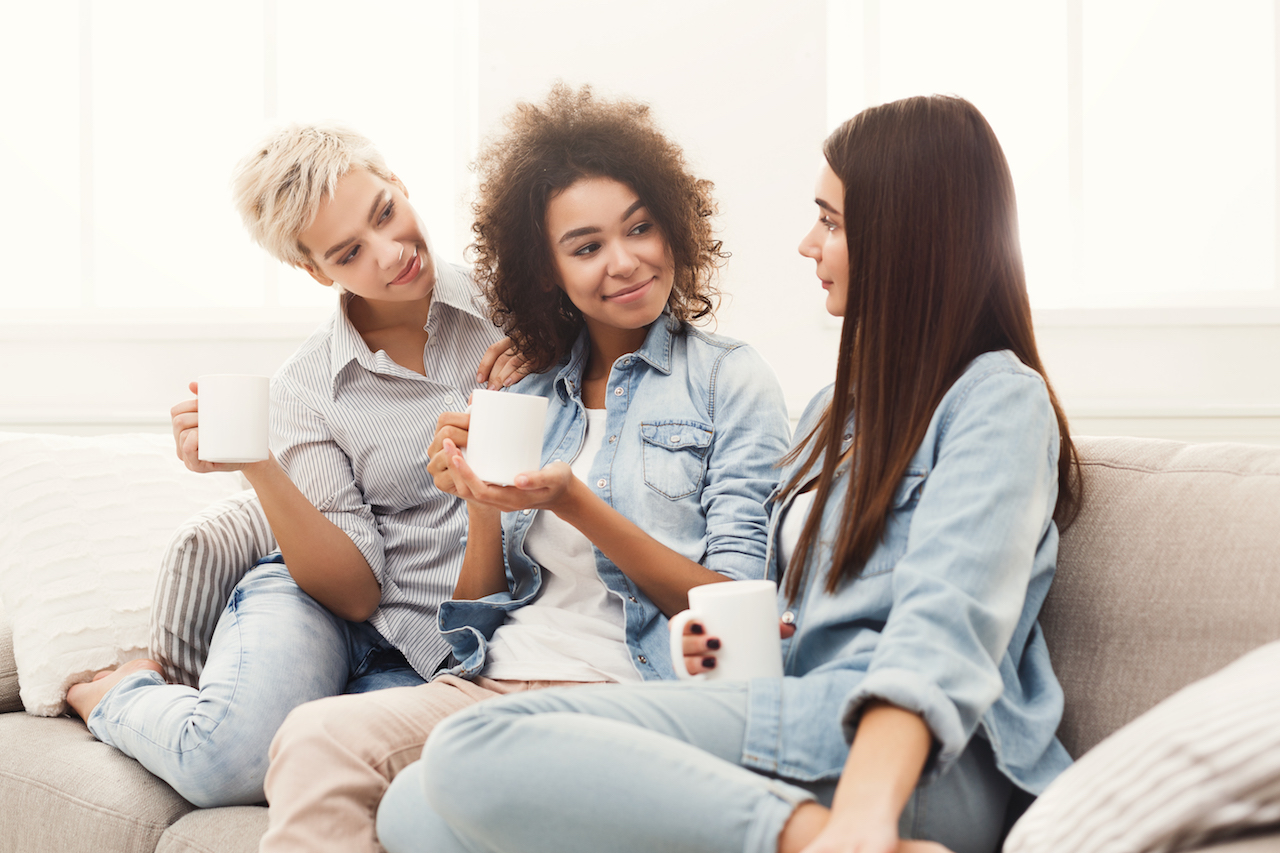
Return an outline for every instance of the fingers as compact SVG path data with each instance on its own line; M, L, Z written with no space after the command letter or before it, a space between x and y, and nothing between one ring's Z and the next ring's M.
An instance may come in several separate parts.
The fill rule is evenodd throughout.
M449 440L457 448L466 447L468 442L468 430L450 425L446 425L438 429L429 447L429 455L434 456L440 453L443 449L445 440Z
M182 460L188 469L195 471L213 470L200 468L201 464L197 458L198 444L198 400L191 399L180 402L171 408L171 427L175 442L175 448L178 458ZM193 382L189 385L194 392L197 383Z
M511 337L505 337L489 347L484 354L477 368L476 381L480 384L490 380L495 365L501 357L505 355L509 358L515 351ZM489 387L494 387L491 381Z
M562 492L572 477L572 468L565 462L552 462L538 470L520 473L515 478L515 487L527 491L544 489L556 494Z
M500 359L490 375L489 387L492 391L502 387L508 387L516 384L529 373L530 363L523 355L512 349Z
M686 625L682 638L682 650L686 667L691 675L709 671L716 667L716 654L722 646L719 638L707 636L703 625L696 621L691 621Z

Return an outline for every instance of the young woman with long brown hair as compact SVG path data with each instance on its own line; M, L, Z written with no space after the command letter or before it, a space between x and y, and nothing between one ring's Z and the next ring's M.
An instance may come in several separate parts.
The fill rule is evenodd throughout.
M1038 794L1071 760L1055 737L1063 702L1036 619L1055 568L1059 526L1079 505L1074 448L1037 353L1019 248L1012 179L996 137L978 110L960 98L925 97L874 106L845 123L827 139L816 197L820 218L799 249L815 262L831 314L844 317L836 381L805 410L770 510L770 562L781 579L784 678L555 691L491 702L445 723L429 740L421 763L392 787L379 818L432 851L743 850L826 851L995 850L1015 790ZM711 668L719 642L692 630L683 638L690 672Z

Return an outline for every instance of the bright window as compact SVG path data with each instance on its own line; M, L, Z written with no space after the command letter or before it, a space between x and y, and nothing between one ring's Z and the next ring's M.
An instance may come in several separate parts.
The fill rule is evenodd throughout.
M207 5L145 0L108 4L77 0L49 0L8 8L6 27L13 34L0 56L0 73L8 83L0 91L0 153L7 167L0 171L0 224L11 245L2 296L8 309L139 309L252 308L333 304L331 293L300 272L281 266L249 241L230 203L231 170L279 116L307 120L340 119L372 138L407 186L434 242L448 257L459 257L466 228L460 227L467 155L474 130L474 3L379 2L376 13L336 0L231 0ZM394 33L417 33L414 39L395 39Z
M1019 0L829 0L829 122L832 126L867 105L917 94L960 94L979 106L993 126L1009 159L1018 195L1022 243L1033 302L1040 308L1163 305L1280 305L1277 277L1276 21L1274 0L1244 0L1208 5L1187 0L1064 0L1030 3Z

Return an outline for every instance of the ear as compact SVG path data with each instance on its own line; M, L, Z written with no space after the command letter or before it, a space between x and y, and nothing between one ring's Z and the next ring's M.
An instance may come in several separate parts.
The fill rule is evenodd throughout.
M333 285L334 280L326 276L311 265L303 264L299 267L308 273L314 279L321 284L327 287Z

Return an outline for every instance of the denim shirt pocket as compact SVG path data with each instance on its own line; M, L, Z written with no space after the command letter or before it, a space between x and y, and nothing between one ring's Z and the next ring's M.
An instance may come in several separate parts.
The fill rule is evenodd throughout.
M908 468L896 487L891 507L886 519L882 543L875 551L861 573L861 577L884 573L892 570L905 553L910 520L928 475L926 471L915 468Z
M712 440L713 428L706 423L684 420L668 420L641 423L642 455L644 479L647 486L667 498L674 500L690 496L698 492L702 484L707 454Z

